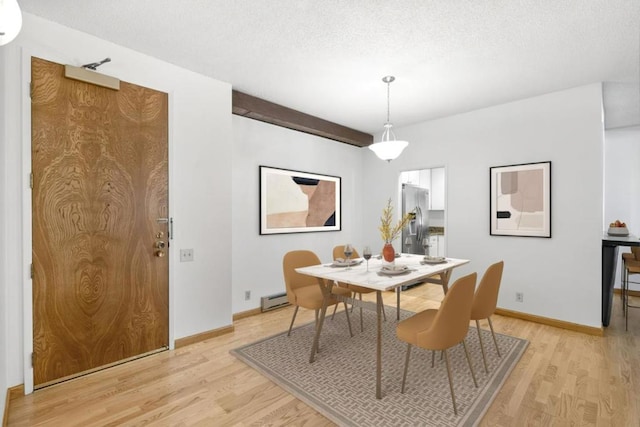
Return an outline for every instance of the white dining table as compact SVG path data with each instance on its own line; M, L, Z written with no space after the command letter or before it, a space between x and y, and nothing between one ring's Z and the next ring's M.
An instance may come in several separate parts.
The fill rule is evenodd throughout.
M319 339L324 321L332 287L338 282L360 286L376 290L377 335L376 352L376 398L382 398L381 386L382 358L382 291L398 290L398 320L399 318L399 292L402 286L423 282L429 282L442 285L445 293L448 289L448 283L453 269L470 262L464 259L446 258L444 263L428 264L421 263L423 256L411 254L402 254L395 261L396 266L405 265L409 271L405 273L396 275L386 275L381 272L383 260L375 258L369 259L368 272L366 262L350 267L335 267L332 263L328 263L305 267L295 268L298 273L316 277L323 293L324 299L313 342L309 362L314 363L318 347ZM353 298L348 301L358 305L362 304ZM343 297L333 295L334 298L343 299Z

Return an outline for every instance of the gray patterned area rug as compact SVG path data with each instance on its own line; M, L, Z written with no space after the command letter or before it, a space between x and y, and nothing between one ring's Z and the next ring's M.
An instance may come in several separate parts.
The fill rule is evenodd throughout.
M476 329L471 327L466 339L479 387L474 387L462 345L458 345L449 351L459 415L454 415L450 394L445 361L437 354L435 368L431 368L431 352L415 347L412 351L405 393L401 395L400 390L407 344L400 341L395 336L395 307L387 307L388 319L383 325L382 399L375 399L376 338L375 312L364 310L364 332L360 332L357 309L351 317L354 337L350 338L344 312L337 313L333 321L327 315L320 341L320 350L314 363L308 363L314 332L314 324L310 323L294 329L290 337L284 332L235 349L231 353L340 426L470 426L477 425L528 345L528 341L496 333L502 357L498 357L489 330L481 330L490 374L485 374ZM401 318L409 317L414 313L402 311Z

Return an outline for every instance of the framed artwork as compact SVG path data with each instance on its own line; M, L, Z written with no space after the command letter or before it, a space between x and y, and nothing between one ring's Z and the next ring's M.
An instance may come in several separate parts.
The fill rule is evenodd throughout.
M494 167L490 167L490 235L522 236L551 238L551 161L543 162Z
M341 177L276 168L265 166L259 166L260 182L260 235L291 233L331 231L341 231Z

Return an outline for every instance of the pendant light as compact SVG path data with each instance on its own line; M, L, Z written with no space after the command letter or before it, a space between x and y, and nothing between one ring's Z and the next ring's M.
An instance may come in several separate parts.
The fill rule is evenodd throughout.
M381 80L387 84L387 120L384 126L385 129L382 135L381 141L370 145L369 148L381 159L389 162L397 158L408 145L408 141L400 141L396 140L395 135L392 130L392 125L390 121L390 84L395 80L395 76L386 76Z
M0 46L7 44L13 40L18 34L22 26L22 17L19 5L18 5L17 0L0 0Z

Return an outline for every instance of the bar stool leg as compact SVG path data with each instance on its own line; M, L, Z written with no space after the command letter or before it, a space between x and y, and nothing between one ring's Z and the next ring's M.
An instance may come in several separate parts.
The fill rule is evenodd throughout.
M629 277L628 272L628 268L625 261L623 265L624 270L623 271L623 304L624 316L626 317L628 313L628 283Z
M629 304L628 297L629 299L628 290L629 285L628 282L628 278L629 276L628 269L625 265L624 278L624 292L623 290L624 296L624 305L623 310L624 308L625 324L625 331L628 331L628 310Z
M623 261L621 273L621 291L623 316L626 316L626 307L625 292L626 270L626 264L623 258Z

